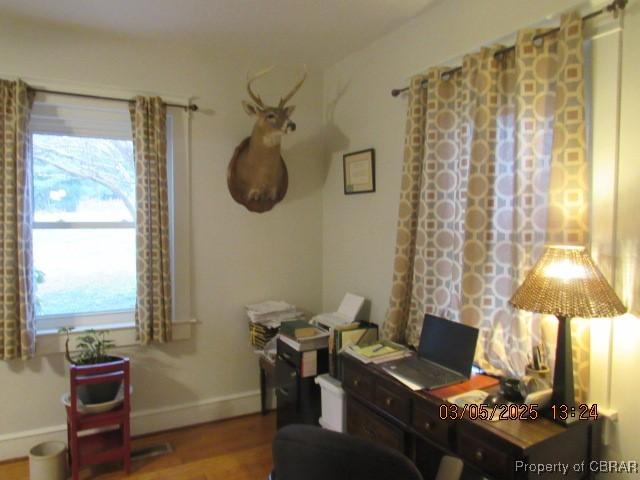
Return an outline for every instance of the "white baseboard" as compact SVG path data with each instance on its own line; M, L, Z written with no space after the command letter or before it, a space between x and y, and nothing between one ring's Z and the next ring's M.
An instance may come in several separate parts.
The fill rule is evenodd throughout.
M136 436L156 432L253 413L260 411L260 393L258 389L231 395L216 397L188 403L131 412L131 423L132 435ZM28 456L29 450L34 446L45 441L57 440L66 442L66 424L4 434L0 434L0 461Z

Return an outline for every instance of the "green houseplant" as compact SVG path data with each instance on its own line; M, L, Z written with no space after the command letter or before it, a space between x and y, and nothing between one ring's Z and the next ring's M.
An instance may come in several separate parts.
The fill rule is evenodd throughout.
M73 330L73 326L60 329L60 332L66 334L65 348L65 356L68 362L73 365L82 366L93 365L112 362L119 359L119 357L109 355L107 351L114 346L114 342L108 338L109 331L105 330L97 331L92 329L84 332L77 338L76 347L76 353L72 355L69 348L70 334ZM117 394L120 386L120 382L111 382L109 383L81 385L78 389L78 397L85 405L90 404L103 403L113 400Z

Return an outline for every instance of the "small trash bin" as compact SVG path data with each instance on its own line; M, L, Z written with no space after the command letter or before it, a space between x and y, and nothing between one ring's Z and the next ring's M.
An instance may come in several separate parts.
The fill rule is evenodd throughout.
M66 443L59 441L49 441L37 445L32 448L29 453L29 462L30 480L67 480L67 466Z
M319 424L326 429L344 433L346 430L345 425L346 419L345 408L346 410L345 397L345 393L341 386L341 382L327 374L316 376L315 381L321 388L321 418L319 418Z

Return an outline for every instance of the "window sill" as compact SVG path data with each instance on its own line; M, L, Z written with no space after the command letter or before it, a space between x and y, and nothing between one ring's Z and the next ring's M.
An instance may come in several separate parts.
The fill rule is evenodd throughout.
M109 338L115 342L115 348L138 345L136 338L136 333L134 324L115 324L113 325L108 325L80 327L75 328L70 334L70 344L75 345L75 339L85 331L90 329L99 330L110 330ZM41 356L62 353L65 351L65 346L66 334L60 333L57 330L49 329L37 331L36 348L36 356ZM194 326L198 323L196 319L173 322L173 341L187 340L191 337Z
M36 317L36 324L38 333L57 333L60 328L67 327L81 331L85 331L89 329L114 329L124 326L133 327L135 323L135 309L130 310L110 311L75 314L59 314Z

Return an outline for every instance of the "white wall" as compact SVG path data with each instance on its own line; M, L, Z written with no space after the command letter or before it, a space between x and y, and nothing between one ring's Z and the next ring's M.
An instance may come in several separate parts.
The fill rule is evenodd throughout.
M610 395L610 407L619 411L620 421L614 428L612 444L609 453L612 458L640 460L640 443L637 438L640 427L640 417L638 413L638 401L640 394L637 369L640 364L640 284L640 223L637 218L640 207L640 196L637 191L640 180L640 98L637 91L640 80L640 2L634 0L627 9L624 20L621 90L620 135L615 235L616 289L620 297L633 314L614 320L611 388Z
M597 403L599 407L618 411L619 421L611 425L607 457L614 459L637 460L640 455L640 448L636 439L640 421L637 416L637 400L640 388L636 386L637 367L640 363L640 350L636 347L640 341L640 322L637 317L640 313L639 281L640 269L639 243L640 233L635 213L640 207L640 197L635 193L640 176L640 143L637 137L640 100L635 92L639 77L640 33L640 5L634 1L626 11L623 22L624 30L620 32L616 21L598 27L593 36L591 57L593 85L591 96L593 102L591 155L593 161L592 252L603 272L614 286L620 297L632 313L612 320L606 319L592 320L590 402ZM617 64L622 58L622 68Z
M323 194L323 306L326 311L335 308L345 291L357 292L372 300L371 320L382 324L390 294L405 122L406 98L391 98L390 89L406 85L409 77L432 66L455 62L462 55L537 23L583 3L575 0L541 0L534 2L506 0L449 0L437 4L411 22L325 70L325 118L330 159ZM617 214L613 209L613 194L606 200L612 208L606 221L595 224L594 229L613 228L612 213L617 216L618 232L599 233L599 241L606 237L609 244L600 244L601 253L617 254L618 275L622 276L616 286L627 304L638 303L638 232L637 212L640 206L637 193L639 156L638 124L639 98L635 92L640 74L640 5L635 0L627 7L622 80L622 111L620 165ZM638 396L637 377L638 351L629 340L640 337L640 322L632 317L616 320L610 400L606 406L619 411L620 422L615 427L609 454L612 458L639 460L640 448L634 439L640 425L635 409ZM343 195L342 153L368 148L376 148L376 193L350 196ZM615 104L615 88L611 88L609 101ZM593 365L595 369L608 369L608 364ZM608 169L616 165L611 158ZM617 251L612 243L617 238Z
M267 214L251 214L231 199L226 186L226 167L236 145L250 133L252 122L239 103L245 96L245 72L266 66L268 59L227 57L174 44L146 43L89 31L61 29L51 25L31 24L9 18L0 18L0 71L5 74L168 95L193 97L203 110L193 115L191 138L192 160L192 192L182 191L178 195L191 196L193 221L192 236L192 315L200 322L192 339L158 347L126 349L133 359L135 433L258 410L258 363L249 344L243 305L268 298L284 299L316 313L321 305L321 194L323 165L322 134L322 75L312 72L295 99L297 131L284 140L284 155L289 169L289 191L284 201ZM61 354L49 355L26 362L0 362L0 460L27 454L25 448L42 437L30 434L61 435L65 421L59 396L68 389L65 363ZM298 71L292 67L276 72L258 85L263 97L274 101L297 80Z

